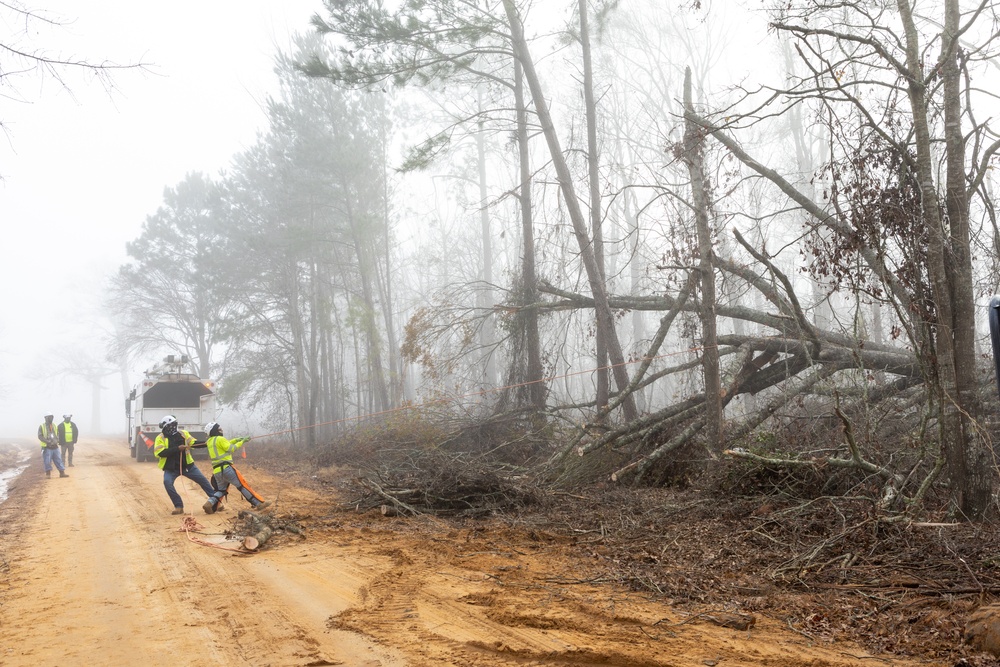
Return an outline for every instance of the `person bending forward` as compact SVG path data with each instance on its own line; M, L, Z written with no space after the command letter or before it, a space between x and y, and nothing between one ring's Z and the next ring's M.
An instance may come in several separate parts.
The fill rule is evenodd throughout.
M195 444L195 439L186 431L178 429L177 419L168 414L160 421L161 434L157 435L154 444L154 453L159 459L158 464L163 473L163 484L174 507L172 514L184 514L183 501L175 489L175 483L178 477L183 476L196 482L211 500L216 496L216 492L195 463L189 449Z
M231 441L224 437L222 426L216 422L210 422L205 427L208 437L206 444L213 466L213 482L218 490L218 496L210 497L203 507L205 513L213 513L219 508L222 497L228 494L228 489L230 485L236 488L254 509L264 509L270 505L270 501L264 501L247 483L244 477L234 466L232 460L232 454L250 440L250 438L237 438Z

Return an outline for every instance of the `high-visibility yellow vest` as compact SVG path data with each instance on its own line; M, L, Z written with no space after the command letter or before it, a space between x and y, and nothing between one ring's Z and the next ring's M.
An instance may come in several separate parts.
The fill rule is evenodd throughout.
M63 432L63 443L69 443L73 442L75 434L74 432L75 430L73 424L70 422L63 422L64 427Z
M206 443L208 451L212 461L213 469L217 468L224 463L232 464L232 452L242 446L243 442L239 440L235 444L221 435L209 437Z
M161 470L165 468L166 462L166 457L159 457L159 453L168 448L169 444L169 440L161 433L157 435L154 444L154 453L158 458L158 466ZM184 443L188 445L194 444L195 439L188 431L178 429L178 431L184 439ZM185 451L185 460L188 465L194 464L194 460L190 450Z
M50 424L47 422L43 422L40 427L41 437L40 435L41 448L45 448L48 443L47 441L50 436L55 436L56 433L54 424Z

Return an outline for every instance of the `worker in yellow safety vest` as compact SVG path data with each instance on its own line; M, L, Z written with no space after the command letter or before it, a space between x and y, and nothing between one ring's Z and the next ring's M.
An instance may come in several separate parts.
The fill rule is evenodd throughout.
M53 422L54 416L51 412L44 415L44 422L38 427L37 436L41 444L43 460L43 465L46 477L51 477L51 472L53 465L58 469L60 477L68 477L64 467L60 452L57 436L56 428Z
M244 477L233 465L232 454L250 440L250 438L237 438L231 441L224 437L222 426L216 422L210 422L204 427L208 436L206 444L213 465L213 484L220 495L210 499L202 506L206 513L212 513L219 510L222 496L228 495L228 489L230 485L234 486L254 509L264 509L270 505L270 501L264 501L247 483Z
M57 437L62 453L62 457L68 467L74 467L73 459L74 449L79 437L79 430L76 424L72 420L72 414L63 414L63 421L57 427Z
M183 500L174 487L178 477L183 476L197 483L211 500L216 493L205 476L195 464L189 449L195 444L195 440L187 430L179 430L177 419L171 415L167 415L159 423L162 432L154 440L154 454L159 458L158 465L163 472L163 484L174 506L172 514L184 514Z

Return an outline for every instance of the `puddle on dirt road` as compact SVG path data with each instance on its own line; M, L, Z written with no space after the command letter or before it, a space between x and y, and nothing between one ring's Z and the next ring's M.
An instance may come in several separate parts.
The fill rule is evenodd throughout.
M11 483L26 470L30 463L32 448L5 441L0 441L0 504L6 500Z

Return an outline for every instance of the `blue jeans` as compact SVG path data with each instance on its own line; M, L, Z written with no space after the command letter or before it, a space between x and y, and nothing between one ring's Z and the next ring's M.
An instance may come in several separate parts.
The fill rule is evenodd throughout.
M183 508L183 500L175 489L175 481L182 475L178 471L172 470L164 469L163 482L165 488L175 508ZM183 476L196 482L207 495L211 498L217 497L215 491L198 467L194 465L189 465L184 468Z
M54 463L56 468L61 472L65 471L60 451L58 447L54 449L50 449L46 448L42 450L43 458L43 464L45 472L50 472Z

